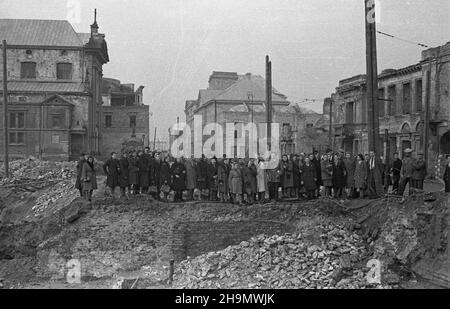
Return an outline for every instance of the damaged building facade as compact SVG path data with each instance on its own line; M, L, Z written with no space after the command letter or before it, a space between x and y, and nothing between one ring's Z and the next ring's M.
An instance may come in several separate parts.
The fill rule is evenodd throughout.
M267 136L265 122L266 124L266 83L263 77L249 73L241 75L235 72L220 72L214 71L210 77L208 88L200 90L197 99L187 101L185 107L186 123L194 133L194 116L201 116L203 127L208 124L215 123L220 124L224 130L224 136L226 136L225 128L227 123L235 124L233 157L241 154L248 156L255 156L259 153L249 153L249 143L248 132L242 132L248 123L256 123L258 138ZM306 128L312 128L322 115L304 109L288 101L286 96L273 88L272 95L273 123L279 123L280 150L282 154L291 154L303 152L312 152L315 142L307 140ZM237 139L243 136L247 133L245 145L238 146ZM192 137L191 151L194 152L194 137ZM212 137L203 135L203 142ZM226 145L224 145L223 151L226 152Z
M102 85L102 95L103 99L102 112L102 156L108 156L113 151L118 152L125 149L141 149L149 145L149 106L144 104L143 95L144 86L141 86L136 89L134 84L123 84L118 80L104 77Z
M382 154L392 156L395 151L402 154L405 149L410 148L416 153L428 151L430 162L429 166L435 166L436 161L450 153L450 99L449 95L450 81L450 42L442 46L422 51L422 58L420 62L404 68L383 70L379 77L379 95L380 147ZM335 146L353 154L368 153L366 84L366 75L358 75L340 81L335 93L324 101L324 112L332 108L334 139ZM430 72L430 120L429 143L427 147L424 146L424 121L426 105L427 72Z
M90 33L77 33L69 22L61 20L42 20L0 19L0 40L7 40L8 110L9 148L10 158L19 158L31 155L45 159L56 160L66 160L76 158L82 150L98 155L101 151L102 127L102 85L103 65L109 62L107 46L104 35L98 32L99 27L96 21L92 24ZM0 145L4 147L4 134L0 131ZM3 131L3 116L0 120L0 130ZM0 63L0 71L3 71L3 63ZM1 94L4 88L0 88Z

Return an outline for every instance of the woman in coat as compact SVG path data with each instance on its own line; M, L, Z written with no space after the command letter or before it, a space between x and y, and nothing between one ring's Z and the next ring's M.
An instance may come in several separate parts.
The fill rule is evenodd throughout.
M128 156L126 152L124 152L121 157L119 161L119 182L120 192L121 198L126 197L126 190L129 186L129 165Z
M210 196L210 200L213 201L217 201L218 193L218 175L217 160L214 156L211 160L207 165L207 179Z
M257 173L257 169L253 159L250 159L247 166L243 169L243 176L244 190L247 196L247 202L251 204L255 201L255 195L257 192L257 185L256 181Z
M342 159L337 155L336 154L334 158L333 171L333 181L334 197L337 198L341 198L343 194L343 191L346 185L346 172L345 165Z
M141 151L139 151L138 154L138 158L139 178L139 183L141 192L139 193L143 194L148 193L149 183L149 171L150 163L146 155Z
M139 174L138 159L137 159L135 151L132 151L128 160L129 166L129 180L128 178L129 185L129 189L131 194L138 194L139 192Z
M241 203L242 189L242 177L241 170L238 164L239 163L232 163L232 168L229 175L229 181L228 179L230 189L230 193L233 199L233 203Z
M203 154L202 157L197 163L196 166L196 174L197 180L196 178L197 188L200 190L204 190L208 188L207 182L208 174L208 164Z
M111 194L114 198L116 186L119 186L119 175L120 171L119 160L117 159L117 155L114 151L112 154L111 152L111 157L107 160L103 166L103 170L107 177L106 182L106 186L111 190Z
M315 197L315 192L317 188L317 174L315 165L312 163L310 158L306 156L305 161L305 163L302 168L302 183L306 191L308 200L309 199L314 199Z
M222 202L228 201L229 187L228 179L231 167L230 168L229 161L226 159L222 160L224 161L219 161L217 167L218 167L217 171L218 183L218 190L221 203Z
M352 157L350 153L347 153L344 162L347 174L346 175L346 191L347 197L351 197L353 195L355 186L354 175L356 162L355 161Z
M171 180L171 189L176 192L175 193L175 202L180 201L182 201L182 192L187 189L186 188L186 170L181 158L177 158L175 163L171 166L170 170Z
M167 199L167 196L170 192L170 181L171 183L170 170L171 166L170 163L170 157L166 156L161 163L160 168L160 190L161 198L163 199Z
M256 176L257 183L258 199L260 202L264 202L266 198L266 192L268 192L267 173L266 174L265 162L263 158L258 159L257 172L257 178Z
M293 196L297 198L298 198L301 181L300 169L299 158L296 154L292 157L293 169L293 185L294 183L293 190Z
M83 153L80 155L79 161L78 161L76 166L77 174L76 180L75 187L80 192L80 196L83 197L82 181L81 178L82 170L84 163L87 159L87 155Z
M323 186L325 187L325 197L331 197L331 190L333 186L333 165L331 159L331 155L325 155L322 160L321 165L321 173Z
M94 158L90 155L87 160L83 164L82 172L81 176L83 192L83 195L87 201L91 202L92 200L93 191L97 189L97 184L96 173L94 163Z
M287 155L283 155L282 160L280 163L281 179L281 184L283 188L284 197L290 197L293 186L294 188L293 173L293 165L292 161L290 161Z
M185 161L186 177L186 188L188 192L188 199L191 200L193 199L193 194L196 187L196 168L193 159L188 159Z
M368 174L367 169L367 165L362 154L359 154L357 158L357 162L355 166L354 177L354 184L355 188L359 194L359 198L364 198L364 193L366 186L366 182Z

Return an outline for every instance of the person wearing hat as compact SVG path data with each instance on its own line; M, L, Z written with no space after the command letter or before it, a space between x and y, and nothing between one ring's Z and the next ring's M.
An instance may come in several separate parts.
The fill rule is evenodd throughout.
M424 159L423 153L419 153L417 159L414 164L413 169L412 178L413 188L420 189L418 190L423 190L423 186L427 173L427 168L426 163Z
M409 184L409 192L411 193L412 184L411 183L412 175L414 167L414 160L412 157L412 149L409 148L404 151L405 156L403 160L401 171L401 179L400 181L398 195L404 196L403 195L407 185Z

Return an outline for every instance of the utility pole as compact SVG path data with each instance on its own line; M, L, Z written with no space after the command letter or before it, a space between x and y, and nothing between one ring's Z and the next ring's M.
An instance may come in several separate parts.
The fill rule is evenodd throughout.
M8 101L7 78L7 45L6 40L3 40L2 44L3 54L3 109L4 115L3 119L4 135L4 160L5 174L6 178L9 178L9 150L8 148L9 144L8 137L9 139L8 126Z
M267 136L269 149L272 150L271 141L272 134L271 130L272 120L272 65L268 55L266 57L266 112L267 132Z
M155 127L154 136L154 142L153 149L155 152L156 148L156 141L157 127Z
M377 157L380 155L378 150L380 145L379 140L379 125L378 90L377 56L376 33L375 6L375 0L365 0L365 17L366 39L366 60L367 78L366 82L367 94L368 124L368 137L369 151L374 151Z

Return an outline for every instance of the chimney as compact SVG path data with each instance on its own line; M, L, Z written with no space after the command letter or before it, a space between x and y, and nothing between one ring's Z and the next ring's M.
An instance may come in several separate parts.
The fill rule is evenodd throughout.
M95 9L94 12L94 23L90 26L91 28L91 37L98 35L98 30L99 28L97 22L97 9Z

